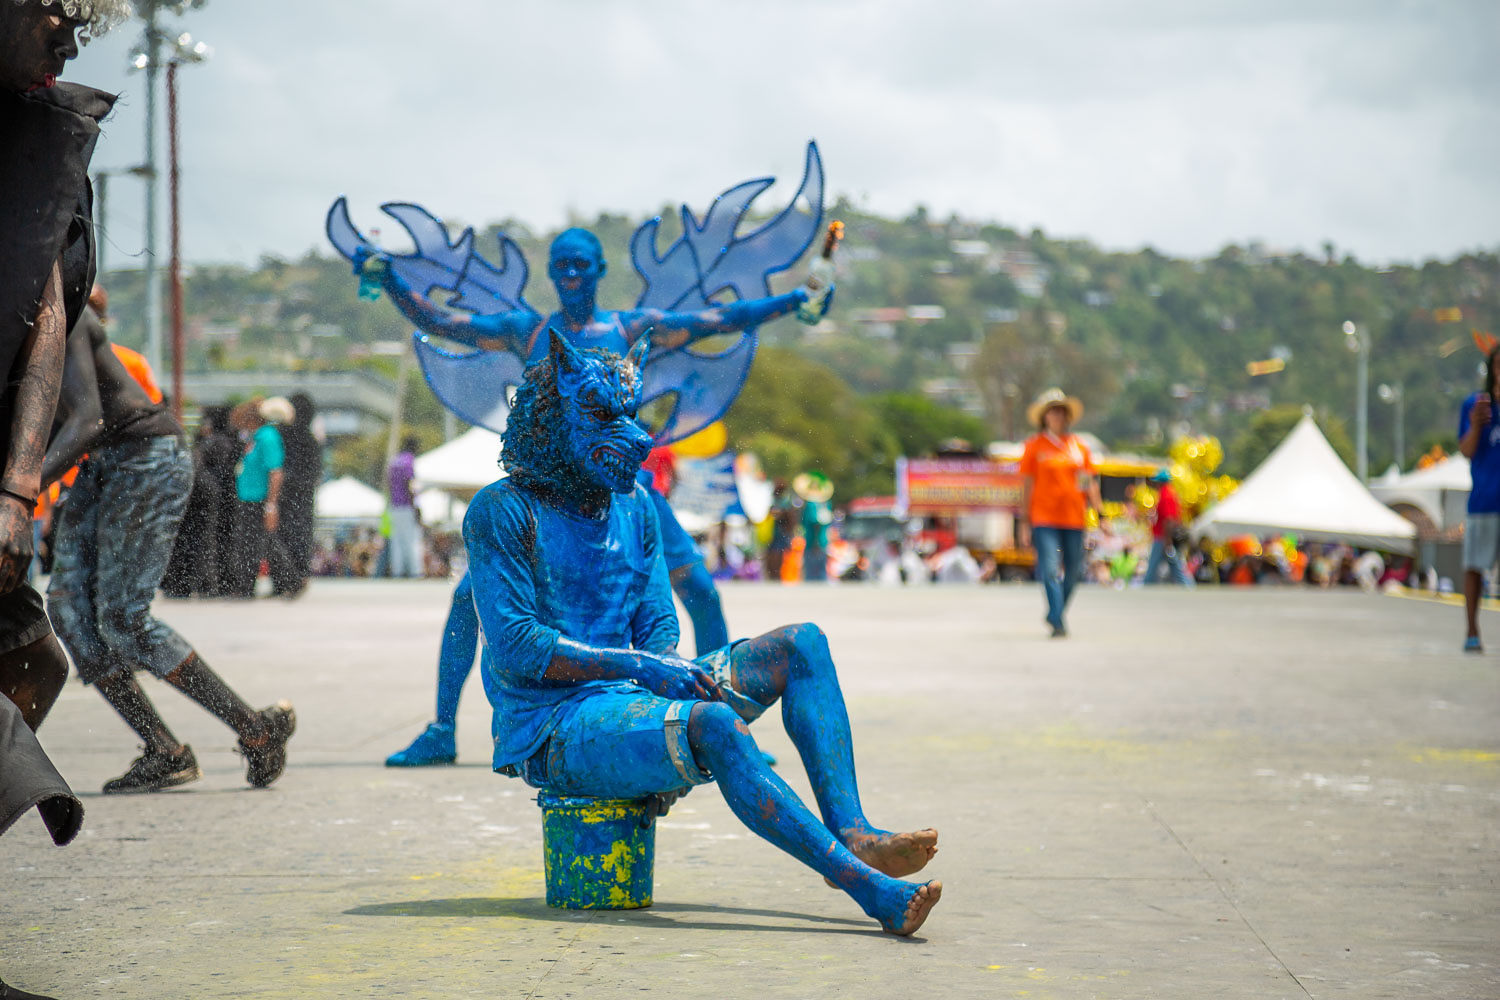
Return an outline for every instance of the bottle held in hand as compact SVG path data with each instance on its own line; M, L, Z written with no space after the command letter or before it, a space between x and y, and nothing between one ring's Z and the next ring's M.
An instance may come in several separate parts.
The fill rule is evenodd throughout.
M828 227L820 254L812 261L805 287L808 297L797 309L798 320L810 325L817 323L827 313L828 301L834 289L835 268L832 258L834 250L843 237L844 225L840 220L834 220Z

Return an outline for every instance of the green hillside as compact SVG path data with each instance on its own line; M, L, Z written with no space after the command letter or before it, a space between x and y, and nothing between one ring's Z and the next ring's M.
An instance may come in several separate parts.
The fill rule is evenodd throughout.
M1478 384L1470 327L1500 331L1500 257L1491 251L1417 265L1369 267L1327 245L1320 259L1258 246L1230 246L1209 260L1176 259L1148 249L1112 253L1084 241L1018 233L999 224L932 218L922 209L901 220L876 217L841 201L829 214L847 222L836 302L827 322L810 329L785 318L763 329L767 349L729 422L735 445L755 444L778 474L817 462L863 493L887 482L893 455L962 431L994 438L1024 437L1024 407L1042 389L1055 383L1082 397L1088 410L1081 426L1121 449L1160 450L1179 430L1218 435L1226 446L1228 468L1241 472L1235 450L1255 415L1271 408L1309 405L1354 436L1355 365L1340 325L1353 320L1370 338L1370 469L1380 471L1394 458L1395 407L1380 403L1379 384L1400 385L1404 392L1407 465L1430 443L1454 439L1458 401ZM347 265L329 252L289 262L266 257L258 267L198 267L185 279L189 368L391 365L371 352L372 344L403 340L410 330L388 303L360 301ZM625 247L635 220L605 216L580 222L599 232L613 266L600 291L605 306L627 306L640 290ZM139 272L108 274L117 340L137 347L143 339ZM540 265L550 236L510 221L504 230L522 245L534 270L527 297L541 310L556 304ZM1280 372L1252 377L1245 365L1273 358L1285 363ZM431 400L416 399L418 423L433 421ZM805 272L778 275L777 290L789 289ZM497 225L489 225L477 245L492 248ZM1457 323L1438 311L1461 310Z

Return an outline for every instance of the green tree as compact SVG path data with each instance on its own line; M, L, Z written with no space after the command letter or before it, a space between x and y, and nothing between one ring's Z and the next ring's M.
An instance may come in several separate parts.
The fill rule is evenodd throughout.
M746 385L725 419L731 449L756 451L770 477L787 480L801 472L816 469L830 476L839 497L844 499L868 493L890 493L894 478L894 460L900 452L896 439L852 389L831 370L788 349L765 346L759 350Z
M984 421L957 410L938 404L923 396L914 394L888 394L870 399L871 410L893 436L902 456L919 456L931 454L953 439L961 439L975 447L982 448L991 435Z

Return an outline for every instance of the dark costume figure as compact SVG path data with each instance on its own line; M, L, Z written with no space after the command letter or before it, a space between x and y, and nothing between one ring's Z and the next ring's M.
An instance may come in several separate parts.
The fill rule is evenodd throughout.
M289 398L295 414L291 422L280 428L284 453L280 522L275 535L286 560L272 578L273 594L289 598L301 595L311 571L316 490L323 478L323 448L311 428L317 410L311 397L299 392Z
M228 407L204 407L193 452L193 485L162 587L167 596L177 598L221 596L224 592L223 576L232 531L234 507L233 474L240 450L237 437L228 426Z
M193 465L174 420L162 405L153 403L118 360L96 315L88 310L70 333L57 428L47 454L43 478L50 482L78 461L80 470L61 513L48 596L49 613L84 682L93 685L145 743L145 751L125 774L104 784L104 792L148 791L181 784L201 776L192 748L178 742L137 683L133 672L143 668L168 682L231 727L239 737L239 750L247 759L247 780L256 787L268 786L284 771L286 744L296 724L292 707L284 702L259 712L251 709L177 632L151 615L150 606L172 550L192 485Z
M817 208L812 214L789 209L745 237L734 232L754 198L772 183L769 179L747 182L721 194L700 225L684 207L684 235L658 257L654 245L658 219L641 226L631 241L632 261L647 283L635 310L604 310L597 305L598 284L608 269L596 235L576 227L559 235L550 248L548 269L562 308L544 319L523 297L528 270L516 244L501 237L502 265L499 269L474 253L472 231L451 242L443 225L416 205L383 206L414 237L417 253L395 257L379 251L352 227L342 198L329 212L329 240L353 262L365 295L384 289L398 308L422 330L479 350L463 356L440 351L419 333L416 347L430 385L443 403L467 421L503 432L508 397L526 363L538 361L547 351L544 329L553 329L581 348L604 348L623 354L637 343L648 343L652 352L645 365L648 400L673 395L673 406L657 435L658 445L685 437L718 419L739 391L754 355L754 330L761 323L795 311L806 324L819 321L831 302L832 284L770 296L767 276L795 264L820 230L823 177L816 147L810 145L800 193ZM456 590L439 658L438 717L411 745L386 760L391 767L453 762L456 756L453 712L475 655L467 637L478 631L463 593L467 579ZM660 494L647 488L656 504L671 585L691 617L698 650L715 649L729 640L721 602L702 555ZM688 346L724 334L744 334L734 346L714 355L689 352ZM437 287L460 293L451 302L468 313L454 313L435 305L427 296ZM720 306L716 297L728 291L740 299Z
M848 719L826 639L815 625L794 625L729 645L689 661L675 655L678 631L653 503L634 477L652 442L635 418L642 395L641 344L625 359L606 351L580 351L554 336L548 358L532 367L517 392L504 439L503 459L510 476L480 491L465 517L464 534L484 637L483 679L493 707L494 767L555 794L620 798L681 793L698 784L717 781L730 808L750 829L812 868L850 896L889 933L907 935L918 929L941 893L940 882L910 883L898 878L921 869L936 852L936 830L891 834L868 824L857 790ZM786 729L800 753L822 814L821 822L763 760L747 726L779 700Z
M102 119L114 98L89 88L55 84L67 61L76 56L78 29L94 35L128 15L129 7L113 0L45 2L0 3L0 378L0 580L0 834L35 806L57 845L72 841L82 822L83 808L33 736L67 679L67 660L52 633L39 595L23 581L32 556L32 511L41 488L44 457L62 376L66 331L81 312L94 276L93 237L87 170ZM0 996L25 1000L45 999L0 982Z

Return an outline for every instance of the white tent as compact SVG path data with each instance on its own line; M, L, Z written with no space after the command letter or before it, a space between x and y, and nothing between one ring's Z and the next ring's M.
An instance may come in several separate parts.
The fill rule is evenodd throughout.
M346 476L325 483L318 487L315 496L316 517L338 520L375 520L381 517L385 509L385 500L381 493L352 477Z
M1459 453L1431 466L1397 477L1392 481L1371 486L1371 493L1387 505L1406 504L1419 510L1428 517L1440 532L1457 527L1464 519L1468 495L1471 490L1470 462Z
M1379 502L1341 461L1308 414L1232 495L1203 514L1192 526L1192 533L1219 539L1243 533L1262 535L1291 533L1306 541L1342 543L1387 551L1411 552L1416 532L1414 525Z
M462 498L472 497L477 491L505 475L497 464L501 449L501 435L483 428L475 427L433 450L415 458L415 478L421 488L434 488L444 490Z
M422 523L430 528L458 528L461 524L468 505L450 493L439 489L429 488L418 493L414 499Z

